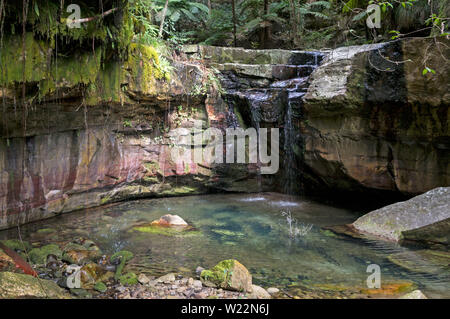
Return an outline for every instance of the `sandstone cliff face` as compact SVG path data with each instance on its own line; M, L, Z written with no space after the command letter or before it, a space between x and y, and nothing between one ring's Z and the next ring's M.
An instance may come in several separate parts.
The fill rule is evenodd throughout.
M257 190L255 170L247 165L214 166L189 159L175 163L170 154L173 142L168 133L176 127L192 128L194 121L201 121L203 130L213 126L220 129L226 128L227 107L212 83L208 82L209 71L199 64L186 61L173 61L170 77L159 76L154 68L155 62L148 47L134 48L128 60L123 62L113 62L103 67L85 62L93 58L89 56L81 56L70 62L62 60L57 63L68 70L52 74L54 67L48 70L41 65L46 59L47 51L30 39L27 43L27 52L36 51L33 55L40 58L30 60L26 70L26 85L28 104L26 116L20 103L21 71L12 66L4 87L0 89L3 109L0 123L0 229L6 228L72 211L93 207L126 199L161 196L175 196L210 192L215 190L252 192ZM30 93L40 87L40 98L36 101ZM93 86L93 90L82 90L87 86ZM54 80L49 88L48 78ZM17 78L13 78L13 71L17 71Z
M450 85L449 80L450 66L446 60L450 56L449 41L442 39L413 39L384 44L340 48L330 52L322 65L312 75L309 88L304 100L305 119L302 131L305 145L304 161L306 177L310 186L322 190L330 189L347 192L383 191L408 195L420 194L436 187L450 185L450 144L449 125ZM437 74L421 75L425 66L436 69Z
M273 50L252 50L190 46L183 49L186 53L202 58L202 61L174 61L170 78L155 68L154 54L150 48L134 47L128 60L100 65L100 55L76 56L69 60L59 59L59 67L47 66L49 50L27 37L28 61L25 72L27 98L34 98L38 89L40 95L37 103L29 103L25 122L19 101L23 74L19 63L10 65L6 79L2 77L0 96L2 103L0 126L0 229L76 210L128 199L158 196L172 196L220 191L254 192L261 191L285 191L282 186L289 182L297 194L302 189L324 192L328 195L339 191L368 194L371 190L410 195L421 193L433 188L450 184L450 146L448 126L450 94L448 77L450 65L442 62L442 55L449 57L448 44L442 45L439 39L401 41L392 44L346 48L314 54L297 51ZM169 155L172 141L166 132L178 127L192 128L194 119L201 121L203 129L256 126L280 128L281 173L260 177L254 164L212 165L191 161L175 164ZM204 67L204 62L220 71L223 86L228 90L224 101L211 81L209 69ZM9 44L11 60L21 61L17 51L21 43ZM423 65L436 69L439 74L422 76ZM306 79L320 61L323 54L327 56L321 66L314 71L308 83ZM380 55L394 61L413 61L395 64Z

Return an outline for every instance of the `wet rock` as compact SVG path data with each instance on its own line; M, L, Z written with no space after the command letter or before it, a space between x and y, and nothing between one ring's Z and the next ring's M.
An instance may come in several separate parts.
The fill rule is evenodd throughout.
M248 270L240 263L236 260L225 260L220 262L215 266L209 270L203 270L200 277L203 284L207 286L212 284L216 287L231 290L251 292L252 290L252 277Z
M196 273L199 277L201 273L204 269L205 271L205 268L198 266L196 269Z
M149 283L150 281L150 279L144 274L140 274L138 277L139 284L140 283L144 285Z
M416 251L407 251L399 253L389 255L388 258L391 262L410 271L415 272L425 273L432 274L437 274L449 271L450 253L445 251L429 250L418 250Z
M188 226L188 224L180 217L181 216L168 214L163 216L158 220L156 220L151 223L151 225L156 226Z
M13 273L11 272L0 272L0 298L29 298L33 297L38 298L46 298L67 299L71 297L65 291L52 281L42 279L38 279L29 275Z
M85 264L99 257L98 253L94 251L84 250L71 250L64 252L62 256L62 260L72 264L76 264L81 265Z
M106 271L105 269L94 263L89 263L84 266L79 270L80 274L81 288L88 289L93 289L96 283L103 281L107 281L109 279L113 277L113 273Z
M270 299L271 297L271 295L265 289L261 287L256 285L252 285L252 290L250 294L248 294L248 298L251 299Z
M422 228L444 220L450 219L450 187L443 187L434 189L424 194L415 197L407 201L387 206L369 213L361 217L352 224L358 231L397 241L403 239L403 232ZM432 236L428 232L427 239L432 241ZM420 240L420 235L416 234L415 238ZM450 228L445 231L450 234Z
M166 275L165 275L158 278L156 281L162 283L171 283L175 281L175 274L171 273Z
M400 299L429 299L419 290L415 290L411 292L400 297Z

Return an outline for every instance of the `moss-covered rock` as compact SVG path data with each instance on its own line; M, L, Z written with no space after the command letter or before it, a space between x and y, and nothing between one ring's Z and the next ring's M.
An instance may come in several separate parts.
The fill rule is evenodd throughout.
M129 251L124 250L116 253L111 256L110 261L114 264L119 263L116 269L116 272L114 278L118 281L126 264L129 261L134 257L133 253Z
M52 244L48 245L47 245L40 248L35 248L30 251L29 254L30 261L35 264L46 264L48 255L54 255L59 258L62 258L62 252L58 245Z
M127 273L118 277L118 281L123 285L127 285L129 286L134 285L138 283L138 278L136 274L132 272L128 272L130 273Z
M212 268L208 270L202 270L200 277L201 281L207 286L213 285L224 289L251 292L252 290L252 277L248 270L240 263L236 260L231 259L222 261Z
M71 297L66 291L59 287L52 281L36 278L29 275L19 274L8 272L0 272L0 298L48 298L67 299Z
M112 272L106 271L105 269L94 263L90 263L83 266L80 270L80 274L81 288L86 289L93 289L98 282L102 282L108 280L114 276Z
M99 282L94 285L94 290L98 291L98 292L102 293L106 292L108 288L107 287L103 282Z

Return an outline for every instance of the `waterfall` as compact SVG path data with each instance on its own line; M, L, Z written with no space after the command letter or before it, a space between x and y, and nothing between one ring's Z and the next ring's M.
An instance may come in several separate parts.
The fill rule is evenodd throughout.
M261 176L259 171L260 165L258 160L257 184L260 192L263 188L262 184L267 181L283 192L290 195L300 194L301 188L301 170L300 165L303 145L299 126L301 118L303 98L307 90L309 77L322 61L324 54L320 52L310 52L290 51L291 56L287 64L249 64L231 63L222 65L222 84L227 91L228 117L228 124L235 128L238 124L236 118L238 112L240 118L244 121L246 126L255 128L259 137L261 127L268 128L280 128L280 172L274 177Z

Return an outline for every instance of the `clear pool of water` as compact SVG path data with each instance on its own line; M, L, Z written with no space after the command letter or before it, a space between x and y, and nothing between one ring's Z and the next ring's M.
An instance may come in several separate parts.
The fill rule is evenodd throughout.
M271 193L247 195L211 195L131 201L93 210L77 212L22 226L21 233L23 239L33 242L64 242L79 236L86 237L96 242L104 252L110 254L123 249L134 252L136 257L130 266L132 270L157 275L175 272L193 275L197 266L208 268L225 259L237 259L247 267L253 275L254 283L267 287L276 286L290 291L299 285L327 290L330 297L338 291L360 287L367 287L367 265L374 264L380 265L382 282L410 281L432 298L450 297L450 282L448 268L433 274L413 272L391 263L386 257L390 254L408 251L414 252L414 248L405 248L396 244L372 239L357 239L333 233L321 228L325 226L349 224L359 217L358 213L322 204L301 198ZM166 214L178 214L197 230L194 235L169 236L137 231L132 227L157 219ZM290 213L298 222L297 227L304 231L294 237L290 232L285 213ZM18 238L17 229L0 232L0 239ZM50 227L55 232L43 233L37 230Z

